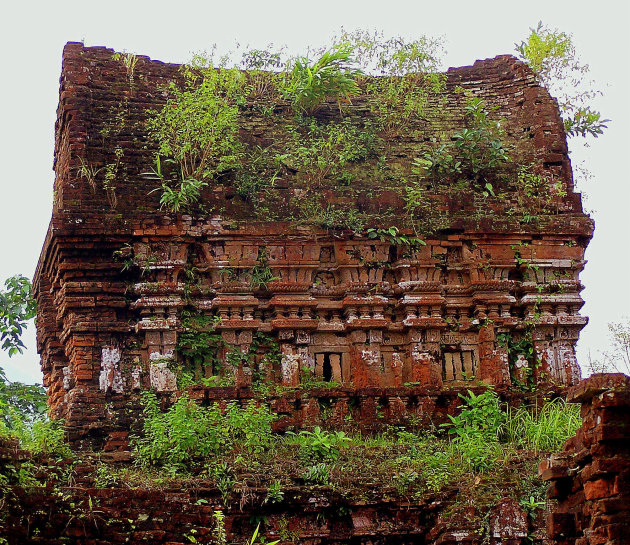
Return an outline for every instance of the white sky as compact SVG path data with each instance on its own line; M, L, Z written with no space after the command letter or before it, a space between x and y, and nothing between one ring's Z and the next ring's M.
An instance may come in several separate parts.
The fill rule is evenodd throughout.
M215 41L221 49L229 49L236 41L256 47L285 44L291 52L304 52L308 46L321 45L342 26L348 30L363 28L383 30L387 35L401 35L412 38L423 34L446 37L446 66L461 66L500 54L513 53L515 43L525 38L538 21L573 34L575 46L606 94L595 105L611 121L609 130L586 149L573 139L570 143L574 165L584 160L594 178L581 188L588 196L584 204L596 220L596 234L587 251L588 264L582 276L586 304L582 312L591 319L579 342L579 360L584 367L589 351L594 355L607 346L607 323L630 315L629 273L630 269L629 227L630 187L625 162L630 155L630 49L629 45L630 13L626 0L520 1L461 0L369 1L346 0L276 1L158 1L133 0L100 2L60 0L24 1L5 5L0 43L4 56L1 69L0 97L3 108L0 132L0 230L1 234L0 281L17 272L32 277L51 214L53 173L52 168L55 123L62 48L67 41L84 41L87 46L103 46L145 55L162 61L186 62L194 51L208 49ZM11 380L42 381L32 325L24 339L29 349L21 356L0 355L0 363Z

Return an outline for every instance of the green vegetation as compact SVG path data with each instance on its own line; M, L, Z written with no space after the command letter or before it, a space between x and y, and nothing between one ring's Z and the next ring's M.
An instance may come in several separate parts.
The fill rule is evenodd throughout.
M31 295L31 282L22 275L16 275L5 280L5 290L0 292L0 341L2 341L1 349L7 351L9 357L17 353L21 353L24 347L21 336L26 327L28 321L36 315L36 304Z
M317 427L283 435L271 433L274 416L265 405L254 402L242 406L234 402L201 406L184 394L164 411L155 393L142 393L144 412L142 433L134 439L135 465L95 464L94 483L96 487L186 488L216 486L227 509L237 501L282 504L295 487L325 488L347 501L368 501L377 485L380 494L425 500L429 497L449 498L447 510L455 510L472 502L481 514L506 495L514 498L533 516L543 506L544 486L535 473L540 455L560 449L563 441L574 434L579 424L578 407L555 400L538 409L505 409L493 389L462 395L458 413L443 427L420 431L414 427L389 427L380 434L364 435ZM214 538L216 542L227 542L223 513L215 510ZM2 484L35 484L31 471L20 477L4 471ZM185 536L193 544L199 535L189 530ZM483 515L479 515L479 529L483 532ZM207 503L202 497L196 504Z
M175 472L201 463L205 464L211 455L226 454L238 443L239 448L251 452L260 452L268 449L272 441L271 430L271 423L275 418L265 406L257 407L253 401L244 408L240 408L235 402L229 402L223 412L217 404L206 407L200 407L184 393L173 406L165 412L160 411L158 399L152 392L143 392L142 399L144 416L143 435L136 439L135 446L136 459L141 466L163 466Z
M553 206L557 206L557 198L561 198L566 196L566 191L561 180L556 180L547 172L531 164L521 166L517 174L517 178L519 191L518 196L518 202L520 207L528 211L529 214L547 214L556 212Z
M233 483L241 467L263 469L272 477L267 501L282 501L282 487L288 477L275 464L295 469L296 478L319 484L334 483L336 479L354 478L362 473L353 468L350 475L343 475L355 463L372 465L373 472L385 480L391 479L395 468L399 481L407 479L412 471L416 475L410 484L418 493L456 484L463 476L486 478L523 458L537 459L540 453L557 451L568 438L574 435L580 424L579 407L555 400L538 409L505 409L492 388L477 394L469 390L467 395L459 394L462 400L458 414L440 428L422 432L393 427L380 435L366 436L318 427L282 436L271 433L271 424L274 418L265 405L256 406L254 402L242 407L231 401L222 409L216 404L202 408L184 394L167 411L161 411L155 394L143 393L144 419L143 434L135 440L136 461L142 468L163 467L172 475L197 474L210 464L212 476L227 483ZM400 470L408 472L406 476L400 476Z
M17 439L21 447L25 450L29 451L36 456L46 456L56 458L62 458L71 457L72 453L65 441L65 432L63 428L63 421L59 420L51 421L44 414L30 422L19 418L19 413L9 410L7 415L10 423L8 437ZM0 429L0 437L2 432Z
M143 175L156 182L162 210L176 213L219 214L242 203L246 217L269 222L281 217L334 230L350 230L364 236L366 230L394 224L402 231L425 237L449 226L457 214L479 221L490 216L493 208L505 206L505 215L526 224L540 223L545 215L560 213L559 203L566 190L535 157L527 138L508 144L500 114L474 90L447 93L445 73L441 73L442 40L423 36L413 40L369 31L341 32L328 46L289 58L281 48L241 50L239 54L196 56L176 80L161 89L168 96L163 107L152 112L146 127L155 156L155 168ZM578 59L571 35L540 25L516 46L519 56L530 65L541 81L559 100L568 135L600 135L608 123L591 105L598 93L588 80L588 67ZM117 185L127 180L126 161L114 140L132 128L126 95L111 113L99 132L112 154L93 163L83 156L77 172L95 191L102 186L112 210L118 206ZM125 67L132 93L137 60L134 54L116 53L113 58ZM447 194L466 203L460 210L456 205L447 216L440 198ZM400 216L400 199L405 201L406 215Z
M134 75L135 67L137 63L137 56L132 53L114 53L112 56L113 59L118 61L122 63L126 70L129 81L130 86L133 86L134 82Z
M326 179L330 179L347 184L352 181L343 175L351 165L365 161L367 158L376 154L377 137L368 120L360 130L347 119L326 124L319 123L313 119L302 121L294 127L289 129L291 138L287 142L284 152L274 158L278 163L297 172L307 182L309 187L317 188L323 186Z
M488 183L495 175L493 171L501 167L510 160L507 152L501 140L502 130L499 122L491 120L488 114L487 108L483 100L477 97L469 96L466 101L465 111L468 127L454 134L455 147L461 160L458 168L452 172L461 172L473 182L483 182Z
M266 248L259 248L256 264L249 270L250 281L250 285L254 290L261 289L267 289L269 283L280 278L275 276L274 276L268 264L268 257Z
M399 37L386 39L382 34L360 31L341 34L330 47L283 61L282 51L262 50L245 51L239 62L231 66L226 57L216 64L211 57L195 57L192 64L184 68L181 83L171 83L165 90L170 94L166 104L149 120L149 132L157 147L156 168L146 175L159 182L161 208L174 212L208 213L205 196L211 196L210 188L232 186L239 198L250 206L257 219L274 220L280 211L297 222L314 224L331 229L349 229L359 234L371 233L386 221L397 223L396 228L426 235L445 226L431 191L438 193L451 186L479 195L484 211L487 199L497 197L520 182L507 164L518 159L503 141L503 130L494 110L475 94L446 94L444 74L439 74L441 41L423 37L412 42ZM384 192L400 195L406 202L407 217L396 217L392 209L366 210L357 201L364 198L376 204ZM391 143L408 136L417 141L417 156L405 157L396 152ZM254 117L266 117L269 133L253 140L247 131ZM353 98L362 101L363 116L348 115ZM288 178L296 180L288 194L279 191L279 182ZM435 125L451 131L435 136ZM332 192L339 197L332 202L324 196ZM425 129L430 127L432 139L426 138ZM409 237L400 233L392 241Z
M187 311L182 311L181 322L183 330L178 334L177 352L181 357L181 362L176 370L180 387L184 387L204 378L216 376L219 372L219 360L218 355L219 351L224 345L224 341L220 334L215 331L215 326L221 321L216 317L210 317Z
M306 483L318 485L328 485L330 482L330 475L328 467L325 463L319 463L314 465L307 467L303 474L303 478Z
M59 446L59 429L46 419L46 398L44 389L37 385L29 385L8 380L2 368L0 366L0 437L16 439L22 448L31 449L37 453L56 454ZM1 348L10 357L23 351L24 347L21 337L29 322L36 314L36 304L31 294L31 282L20 274L5 280L5 290L0 291L0 332Z
M195 57L192 65L186 68L183 89L172 82L168 89L171 96L164 107L153 115L148 124L150 134L159 144L156 160L157 167L153 174L161 181L162 194L161 201L162 207L174 212L186 211L199 200L201 189L222 173L238 166L241 153L237 122L238 104L242 99L245 79L240 71L223 67L215 68L207 58ZM167 158L163 169L161 157Z
M399 228L392 226L386 229L380 228L371 228L367 229L367 233L368 239L377 239L398 246L408 246L412 248L415 248L419 246L426 246L426 242L421 239L401 234Z
M358 30L351 33L343 31L335 43L343 42L351 45L355 53L356 61L364 75L382 77L364 78L366 96L371 112L380 131L389 137L402 134L407 130L413 121L424 120L431 117L440 117L436 107L430 105L431 99L437 99L437 108L441 103L441 95L445 89L445 75L439 73L443 49L442 40L423 36L412 42L400 36L386 38L382 32Z
M135 465L120 468L96 469L96 478L100 486L156 487L207 486L210 480L220 491L225 507L239 501L282 504L295 487L325 488L350 502L368 500L377 486L380 494L425 500L429 497L449 498L450 511L472 503L480 514L479 527L483 533L483 513L503 497L512 496L532 517L543 505L545 488L535 472L541 455L560 449L564 441L574 434L580 423L578 407L555 400L538 409L530 408L506 409L492 388L461 395L460 411L442 427L419 431L413 427L390 427L378 434L366 435L316 427L282 435L271 433L272 416L264 406L228 404L221 409L218 405L200 406L186 396L181 397L167 410L161 412L156 396L143 393L145 415L143 435L135 440ZM250 494L267 488L265 492L254 497ZM216 532L220 533L221 525L217 519Z
M602 119L601 113L593 109L590 104L601 92L594 89L592 82L587 80L590 68L579 59L571 35L548 27L539 22L536 28L531 28L529 37L516 45L516 50L523 61L527 63L550 93L558 99L566 131L569 136L591 136L598 137L607 127L608 119Z
M580 411L579 405L573 404L567 404L559 399L547 403L538 411L530 411L524 408L508 411L503 428L506 440L522 448L532 450L536 452L554 452L561 449L565 441L574 435L581 424Z
M348 43L336 45L322 53L317 60L313 60L308 57L297 57L290 62L288 70L289 74L281 88L283 95L290 100L296 112L311 115L317 111L324 101L330 98L336 100L340 108L343 102L349 102L351 98L359 93L359 88L355 78L361 73L354 68L353 47Z
M41 386L9 381L0 366L0 443L7 444L31 452L35 460L22 464L0 463L0 495L4 495L7 486L13 484L24 486L40 483L37 478L38 468L35 462L47 459L67 458L72 454L65 441L62 421L50 421L47 416L46 393ZM29 322L36 315L36 303L32 297L30 280L20 275L16 275L5 281L5 290L0 292L0 330L1 348L10 356L23 352L24 346L21 337Z
M278 387L277 383L268 380L266 373L272 374L279 366L281 357L279 345L276 340L269 336L259 332L254 333L249 349L244 353L239 346L230 346L214 328L220 323L220 317L211 317L187 310L182 313L181 323L183 330L178 334L177 353L180 357L177 363L173 362L170 365L177 376L179 389L184 389L192 385L201 384L209 387L216 386L233 386L235 373L241 365L252 370L252 388L258 395L265 397ZM261 272L259 276L253 275L261 281L257 288L263 287L262 280L267 277ZM224 365L220 363L219 354L221 350L225 351Z
M303 430L297 434L289 432L289 440L293 441L300 446L303 454L306 459L318 458L324 460L334 461L339 457L340 447L346 443L350 442L350 438L342 431L331 432L323 430L318 426L314 426L313 431Z

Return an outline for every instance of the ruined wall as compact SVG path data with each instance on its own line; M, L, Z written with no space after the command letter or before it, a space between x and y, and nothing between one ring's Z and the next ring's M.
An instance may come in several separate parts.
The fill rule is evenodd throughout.
M276 502L267 502L268 486L251 475L232 489L228 503L215 482L201 476L177 486L147 482L130 487L123 484L98 484L95 461L87 459L73 465L70 461L40 460L39 477L46 473L46 485L35 487L5 486L0 504L0 537L6 545L57 544L102 545L114 543L172 545L217 543L215 511L223 510L228 543L248 543L259 522L261 534L269 540L278 539L282 545L298 543L316 545L358 544L402 545L407 544L464 545L541 544L540 519L533 521L508 493L486 512L457 499L458 487L448 486L438 492L426 492L419 496L402 495L391 482L377 482L371 475L365 475L361 486L348 488L302 484L283 487L284 498ZM6 463L19 470L21 463L31 462L28 453L16 453L11 446L0 444L0 470L5 474ZM71 486L66 482L71 469Z
M25 489L6 484L0 508L0 536L10 544L105 543L188 543L190 535L200 543L212 542L213 512L223 508L229 542L240 542L251 536L257 522L262 521L262 532L270 539L319 545L342 543L371 544L493 544L623 545L629 543L630 507L628 479L630 475L630 444L628 434L630 379L625 375L593 375L572 389L567 399L582 404L582 425L575 437L566 442L564 451L540 462L540 474L549 484L546 512L531 518L510 494L510 488L503 483L503 497L494 500L486 512L471 500L471 490L463 494L453 485L409 496L396 489L394 478L386 482L375 481L375 475L348 475L352 486L335 487L300 484L290 464L282 469L295 483L284 487L284 498L273 504L265 501L269 485L251 477L232 489L228 503L214 481L199 476L176 487L149 482L131 487L124 484L98 483L97 460L88 456L72 467L71 461L38 460L40 477L46 473L46 487ZM0 449L0 470L7 476L7 465L16 471L31 459L29 453L16 451L14 445L1 444ZM102 479L103 461L115 469L123 459L105 455L100 457ZM67 469L72 469L71 487L67 485ZM490 478L494 489L502 484Z
M547 528L551 543L561 545L582 545L599 544L620 545L630 543L630 420L630 378L621 374L598 374L590 377L569 392L568 401L583 404L581 413L583 424L574 437L566 443L564 452L556 454L540 463L541 478L549 482L548 496L557 502L548 517Z
M261 394L248 388L237 388L192 386L187 389L188 397L205 406L216 403L225 410L226 401L234 400L243 406L256 399L267 405L276 418L272 425L273 432L279 433L318 426L326 429L343 430L352 434L369 434L391 431L393 425L408 429L428 429L437 428L450 422L448 416L457 414L462 404L461 396L469 395L471 391L476 395L482 394L487 388L474 382L441 389L421 387L397 388L364 388L358 389L349 387L292 389L281 393L267 394L260 400ZM77 446L88 444L93 447L102 447L101 459L115 462L126 462L132 460L131 436L140 434L142 430L137 416L140 412L138 395L106 396L106 407L96 433L89 434L86 439L81 423L73 420L68 427L70 440ZM564 395L564 389L556 387L536 392L515 391L504 386L496 389L501 401L512 408L523 406L541 406L547 398ZM163 394L160 399L164 408L171 406L172 396Z
M33 286L39 303L38 346L53 415L65 418L74 440L98 438L101 445L109 433L124 430L132 419L122 408L134 406L135 394L148 386L165 393L177 390L177 365L185 364L181 344L185 312L211 321L220 341L215 364L205 366L198 379L221 378L221 384L247 389L261 379L288 388L300 387L303 372L377 399L369 388L408 388L400 396L406 400L473 377L501 387L539 383L571 384L580 379L573 348L586 318L579 316L581 284L578 277L592 226L574 192L564 132L555 101L539 86L526 66L507 55L448 72L446 90L434 106L435 116L412 123L403 134L380 134L389 154L382 178L372 178L377 157L357 165L351 189L335 180L307 180L295 169L283 166L264 210L238 195L233 180L217 180L202 194L206 213L168 214L160 210L156 182L144 174L154 166L156 144L147 136L147 111L163 106L168 93L161 85L182 79L178 67L139 57L132 76L108 49L67 44L64 54L56 135L54 211ZM496 179L508 180L498 196L483 196L475 187L426 187L426 210L415 219L406 213L401 176L436 133L464 127L462 88L483 99L496 117L503 119L505 144L514 152L513 168ZM301 203L313 196L346 213L355 210L371 218L368 228L397 226L410 237L425 224L424 245L412 246L368 237L367 231L321 225L295 216ZM281 145L281 128L293 118L289 103L278 100L267 117L255 101L244 105L239 114L241 139L250 146ZM540 208L537 194L524 195L513 169L533 163L554 185L545 189L550 208ZM365 97L359 97L343 113L344 119L359 123L370 115ZM319 115L324 118L342 115L333 103ZM263 353L273 344L280 353L272 362ZM257 284L252 279L263 268L268 280Z

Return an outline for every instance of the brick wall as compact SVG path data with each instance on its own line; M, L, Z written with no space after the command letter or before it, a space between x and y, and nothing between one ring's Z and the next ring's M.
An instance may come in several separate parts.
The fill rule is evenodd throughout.
M582 404L582 426L574 437L566 443L564 452L556 454L541 462L540 471L543 479L549 482L548 496L556 502L548 517L547 526L550 542L559 545L620 545L630 543L630 378L621 374L596 374L585 380L568 393L568 401Z
M303 367L321 378L334 377L342 388L400 388L407 384L426 393L446 387L464 387L471 376L502 388L525 382L563 386L580 380L573 347L587 318L580 316L582 284L578 281L593 223L581 210L580 196L574 192L564 132L556 104L525 65L507 55L448 71L445 92L433 106L442 114L412 121L404 134L385 134L391 168L406 172L436 134L462 129L465 125L463 89L484 100L494 119L502 119L505 143L514 157L500 197L482 198L477 189L445 185L425 190L431 204L426 214L439 213L445 223L425 236L425 243L412 250L347 229L293 220L302 195L316 193L326 206L352 206L373 218L373 227L404 226L405 213L403 183L363 177L349 190L333 180L313 188L292 169L284 169L274 184L277 200L266 218L253 203L238 196L231 180L215 179L202 196L207 213L169 214L160 209L156 181L145 175L153 167L157 145L147 134L148 111L165 105L165 84L182 81L180 67L138 56L133 79L111 50L69 43L64 51L56 132L54 209L33 285L38 304L38 345L53 417L64 417L75 441L102 443L109 425L107 406L134 406L134 396L144 387L172 393L177 387L171 364L183 363L178 348L184 310L217 320L216 331L224 343L219 355L223 375L241 389L251 386L252 377L260 374L286 388L298 388ZM239 110L240 138L250 148L282 141L294 115L285 99L278 99L269 118L253 100ZM537 220L523 219L522 190L514 182L517 168L532 164L563 189ZM263 371L258 357L232 367L224 364L229 350L248 354L258 333L279 344L280 360ZM359 96L344 110L343 119L358 123L371 115L365 96ZM273 280L255 288L248 279L263 254ZM318 113L320 123L342 115L333 102ZM102 180L110 165L117 165L109 187ZM95 169L94 180L80 174L82 165ZM509 348L509 342L521 343L520 353ZM374 157L364 167L374 168Z

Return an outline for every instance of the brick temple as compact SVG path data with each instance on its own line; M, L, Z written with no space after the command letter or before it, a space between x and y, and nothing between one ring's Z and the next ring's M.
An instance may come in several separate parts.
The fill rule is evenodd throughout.
M271 212L260 213L255 204L237 194L227 178L211 183L203 192L204 213L170 213L160 208L156 182L145 175L155 164L156 146L147 135L146 116L166 103L165 83L181 80L180 66L139 57L131 74L109 49L69 43L64 50L56 133L54 203L52 218L33 282L38 305L38 347L53 414L65 418L74 438L113 437L134 417L121 414L143 388L167 393L178 391L176 365L184 359L178 348L185 314L209 318L220 341L214 361L202 369L203 378L222 377L222 388L202 383L190 389L201 400L252 396L252 381L263 380L283 386L291 401L277 401L285 414L307 419L310 405L297 395L304 380L336 383L326 395L335 399L334 416L341 418L356 396L367 415L368 398L376 396L388 415L420 410L417 399L464 386L473 378L506 390L525 383L571 386L581 378L573 348L587 319L578 314L582 304L579 276L593 226L574 190L565 134L556 101L538 84L531 70L511 56L503 56L448 71L438 121L418 119L402 133L381 135L388 147L387 159L404 171L438 132L452 132L464 126L463 92L482 98L494 117L503 121L504 141L513 156L509 169L530 164L549 181L544 208L535 193L525 195L513 182L490 197L473 188L426 186L427 214L439 215L438 226L419 234L402 220L407 214L403 190L370 181L354 186L351 194L340 184L330 183L317 188L326 206L353 207L373 220L361 231L296 220L294 203L311 195L293 168L284 168L274 182ZM247 146L272 146L278 139L278 127L292 116L289 105L279 100L265 116L252 100L240 110L240 137ZM424 243L404 246L384 237L369 238L367 228L386 230L393 226ZM362 120L371 114L361 95L344 108L343 119ZM333 102L319 114L323 121L341 115ZM266 282L252 283L253 271L265 267ZM278 359L263 358L271 342L280 350ZM233 353L253 354L233 364ZM84 175L86 164L94 177Z

